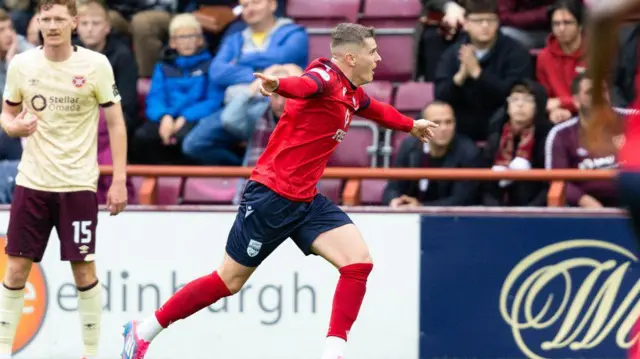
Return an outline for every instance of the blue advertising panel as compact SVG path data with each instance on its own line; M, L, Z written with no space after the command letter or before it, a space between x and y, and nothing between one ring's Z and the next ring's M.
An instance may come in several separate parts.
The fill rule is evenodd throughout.
M422 246L421 275L421 321L420 358L478 358L625 358L632 339L629 335L636 319L640 314L640 270L636 245L626 220L621 217L550 217L423 216L421 220Z

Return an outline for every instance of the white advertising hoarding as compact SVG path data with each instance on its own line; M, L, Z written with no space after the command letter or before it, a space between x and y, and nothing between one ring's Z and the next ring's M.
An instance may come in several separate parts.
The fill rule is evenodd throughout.
M206 358L245 359L295 359L320 357L328 324L333 294L339 272L318 257L305 257L291 241L286 241L259 269L240 293L217 303L186 320L175 323L155 340L147 354L147 359ZM98 273L105 290L100 359L118 358L122 347L121 325L130 319L146 317L182 285L190 280L213 271L222 260L227 235L236 213L206 212L140 212L132 211L113 217L101 212L97 235L97 255ZM351 215L370 247L375 264L359 319L350 336L347 358L388 359L418 359L419 317L420 225L418 214L362 214ZM27 289L25 309L17 340L25 344L16 359L78 359L81 354L80 328L73 282L69 265L60 261L57 235L54 230L40 270L35 267ZM0 215L0 228L7 228L9 214L4 210ZM4 273L5 258L3 253L0 265Z

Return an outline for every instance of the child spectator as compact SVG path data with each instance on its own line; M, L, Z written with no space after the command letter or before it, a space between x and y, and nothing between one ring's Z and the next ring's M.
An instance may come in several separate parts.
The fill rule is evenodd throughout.
M146 110L147 122L135 132L132 154L136 162L150 164L184 164L186 160L181 151L182 141L192 128L204 117L209 115L220 106L222 94L209 79L209 69L212 57L205 47L201 25L192 14L181 14L173 18L170 27L170 48L161 62L156 65L147 99Z
M545 141L552 124L548 119L546 109L547 97L543 87L531 80L526 79L515 84L511 91L507 101L506 111L496 116L495 130L490 134L483 154L485 165L496 171L511 170L528 170L532 168L545 168ZM482 204L486 206L544 206L546 202L548 183L543 181L519 181L502 180L498 181L487 181L482 184Z

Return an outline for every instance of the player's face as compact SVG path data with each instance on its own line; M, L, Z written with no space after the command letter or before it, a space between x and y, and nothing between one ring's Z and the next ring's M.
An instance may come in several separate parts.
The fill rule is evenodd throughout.
M77 32L80 39L85 46L89 48L93 48L103 43L111 30L107 15L104 11L100 12L100 10L94 10L78 17L78 23Z
M50 46L59 46L68 45L71 41L71 33L76 28L77 20L75 16L72 17L65 5L57 5L44 6L41 8L38 17L39 26L43 36L45 45Z
M239 3L243 8L242 17L245 22L250 26L254 25L259 24L273 17L273 13L274 13L277 7L276 1L272 0L240 0Z
M442 147L448 146L451 142L455 134L455 127L456 129L454 113L451 107L447 105L438 104L434 104L427 107L423 113L423 117L437 124L437 128L433 129L434 136L431 142L433 144Z
M551 23L552 29L552 33L561 44L572 43L577 39L581 31L582 30L574 16L566 9L558 9L553 13Z
M512 126L519 129L530 126L536 111L535 96L529 93L513 92L507 99L508 103L507 110Z
M11 20L8 20L0 22L0 50L6 52L11 46L15 38L16 34Z
M472 40L478 43L490 43L496 38L499 25L499 20L497 15L492 13L482 14L481 13L477 14L474 13L467 16L464 27Z
M201 32L195 28L186 27L182 28L177 28L171 36L170 42L170 46L177 51L179 55L186 56L190 56L195 54L203 45L203 37Z
M354 79L355 83L354 84L359 86L373 81L374 71L381 59L380 55L378 54L376 42L374 38L366 38L364 45L359 48L354 57Z

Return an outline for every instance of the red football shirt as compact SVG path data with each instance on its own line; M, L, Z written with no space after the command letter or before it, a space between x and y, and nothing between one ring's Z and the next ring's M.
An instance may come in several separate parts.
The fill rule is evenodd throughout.
M280 78L278 88L275 92L287 98L284 111L275 128L264 152L260 157L250 178L265 185L288 200L310 202L317 193L317 184L322 175L332 153L347 133L354 114L374 121L388 128L408 132L413 128L414 120L401 114L390 105L381 103L369 97L361 87L354 86L336 65L329 60L321 58L312 62L301 77Z

